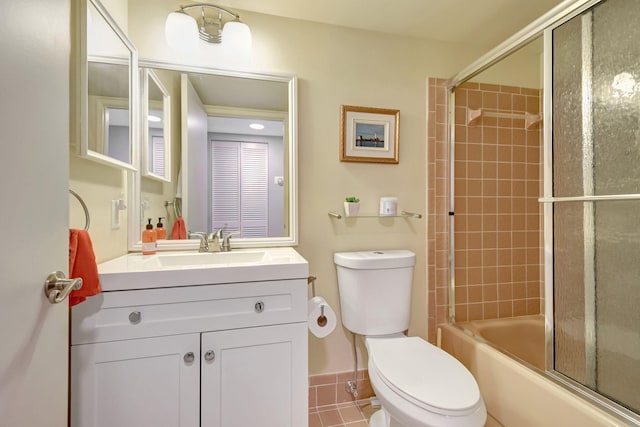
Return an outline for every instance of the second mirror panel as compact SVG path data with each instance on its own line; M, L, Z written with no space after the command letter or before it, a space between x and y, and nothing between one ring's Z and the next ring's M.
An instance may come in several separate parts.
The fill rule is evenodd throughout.
M142 142L143 164L142 170L145 176L162 181L171 182L171 96L159 76L152 69L142 68L142 85L143 89L142 106L142 125L143 135Z

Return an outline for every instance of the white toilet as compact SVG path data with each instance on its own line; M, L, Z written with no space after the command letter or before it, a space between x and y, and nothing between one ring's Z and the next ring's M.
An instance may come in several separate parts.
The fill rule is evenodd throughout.
M344 252L335 254L341 307L342 324L353 333L364 335L369 357L368 369L372 386L382 405L382 410L372 415L370 427L417 427L436 426L477 427L484 426L486 419L486 409L475 380L469 371L457 360L449 354L418 337L408 337L403 334L409 327L412 278L415 261L415 253L405 250L387 250L389 251Z

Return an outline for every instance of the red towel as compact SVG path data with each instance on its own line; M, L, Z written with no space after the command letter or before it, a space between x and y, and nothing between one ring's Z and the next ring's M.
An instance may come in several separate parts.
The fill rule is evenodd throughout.
M174 223L172 228L171 239L173 240L186 239L186 227L183 219L182 216L178 216Z
M81 289L72 291L69 297L70 306L73 306L85 300L86 297L95 295L101 292L101 288L95 256L91 240L87 230L69 229L69 277L74 278L83 278L83 284Z

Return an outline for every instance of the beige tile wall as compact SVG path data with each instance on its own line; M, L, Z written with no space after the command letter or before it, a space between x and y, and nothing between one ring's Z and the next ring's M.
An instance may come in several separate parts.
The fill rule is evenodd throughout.
M428 86L428 115L427 119L428 127L427 131L428 143L427 153L428 171L427 182L428 214L427 237L428 319L428 337L430 342L435 342L436 336L436 324L447 322L448 314L447 302L448 298L448 211L449 207L448 194L448 169L446 107L446 80L430 78Z
M526 129L524 118L482 116L477 122L467 123L467 108L509 114L540 113L540 92L536 89L473 83L466 83L456 89L454 169L455 189L454 243L455 251L455 320L460 321L495 318L540 313L542 305L542 222L541 207L538 202L542 180L540 123ZM446 113L446 86L443 80L429 79L428 175L429 224L428 228L429 316L430 341L435 335L435 324L447 322L449 291L449 251L448 244L449 210L448 189L450 172L448 159Z
M309 376L309 408L321 407L329 405L334 405L342 403L355 401L353 396L347 392L346 383L353 379L353 371L328 374ZM367 370L359 370L357 376L358 400L366 399L374 395L370 382Z

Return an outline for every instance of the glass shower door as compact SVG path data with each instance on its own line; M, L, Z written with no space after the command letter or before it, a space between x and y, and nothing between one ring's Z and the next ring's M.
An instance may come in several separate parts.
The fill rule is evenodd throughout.
M553 131L552 138L553 208L554 370L635 413L640 413L640 42L640 2L633 0L606 0L552 30L552 97Z

